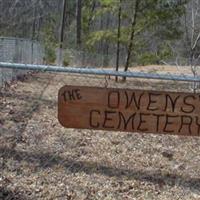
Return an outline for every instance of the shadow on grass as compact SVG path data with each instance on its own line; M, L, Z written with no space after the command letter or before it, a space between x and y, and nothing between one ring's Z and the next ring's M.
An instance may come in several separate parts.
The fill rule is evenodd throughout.
M177 185L184 188L188 188L195 189L200 191L200 177L193 178L188 176L184 176L178 175L174 173L164 173L160 170L149 170L131 169L119 168L112 166L107 166L100 163L94 162L84 161L80 161L73 159L65 158L57 155L46 153L34 153L21 151L17 151L12 149L6 148L0 148L0 154L5 160L10 158L14 159L19 162L24 161L34 164L39 168L35 170L39 170L52 167L55 165L60 165L66 168L67 171L71 173L76 173L83 172L87 174L95 174L93 173L104 175L108 177L125 178L130 180L133 179L141 181L148 182L155 184L172 186Z
M9 92L3 92L5 93L0 93L0 97L9 98L18 99L16 100L28 101L26 102L31 101L29 102L34 101L38 101L46 105L56 106L54 105L56 105L56 101L51 100L47 99L41 97L41 93L39 97L34 96L34 94L30 95L26 94L13 93Z
M53 100L44 99L43 96L45 92L53 80L54 77L51 77L46 80L46 82L41 87L39 94L34 94L34 92L30 92L32 93L28 95L26 94L19 94L16 92L9 91L7 92L2 92L0 93L0 97L9 98L16 101L17 98L18 102L20 100L25 101L20 106L18 109L10 110L10 113L4 118L0 118L3 124L6 121L13 121L16 123L21 123L20 126L19 130L18 132L22 135L24 131L25 131L28 124L28 121L33 117L34 113L38 112L40 108L42 105L46 105L51 109L56 108L56 102ZM3 106L0 103L0 108L3 109Z

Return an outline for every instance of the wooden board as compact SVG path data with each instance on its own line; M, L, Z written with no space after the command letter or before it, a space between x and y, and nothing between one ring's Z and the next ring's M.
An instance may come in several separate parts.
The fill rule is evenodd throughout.
M91 129L113 131L138 132L143 133L152 133L171 134L195 136L200 135L200 94L184 93L160 92L150 91L123 89L117 89L76 86L65 86L60 89L58 97L58 118L63 127L70 128Z

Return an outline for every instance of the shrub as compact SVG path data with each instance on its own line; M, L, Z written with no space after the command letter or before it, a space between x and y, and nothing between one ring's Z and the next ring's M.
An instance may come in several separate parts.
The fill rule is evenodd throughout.
M158 64L159 60L159 58L153 53L148 52L146 53L145 53L140 56L139 55L138 62L138 63L145 66L145 65Z
M46 47L45 50L45 60L47 64L54 64L56 60L56 54L54 48L50 47Z
M72 56L71 54L72 54L70 50L65 50L64 54L63 65L64 66L66 66L70 65L71 60Z

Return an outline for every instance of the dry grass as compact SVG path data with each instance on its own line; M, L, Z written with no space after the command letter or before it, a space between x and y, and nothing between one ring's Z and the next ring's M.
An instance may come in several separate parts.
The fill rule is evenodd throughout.
M149 83L149 81L141 80L129 81L125 84L120 83L116 84L112 79L107 81L103 78L86 76L58 75L46 73L47 74L38 74L31 76L26 80L13 85L8 90L2 90L0 95L0 199L32 199L85 200L93 200L97 199L106 200L141 200L146 199L165 200L200 199L200 139L198 138L146 134L111 132L86 130L68 129L61 127L57 120L57 90L65 84L116 87L143 88L161 90L185 91L190 90L189 86L185 83L178 84L174 82L160 82L156 81Z

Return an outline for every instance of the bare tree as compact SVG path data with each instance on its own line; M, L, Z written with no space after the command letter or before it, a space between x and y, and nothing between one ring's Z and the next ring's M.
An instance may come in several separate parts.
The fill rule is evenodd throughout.
M185 34L185 46L187 50L187 54L189 55L188 60L188 62L191 68L191 70L195 78L197 75L197 65L199 64L200 60L200 4L199 0L191 0L186 6L186 12L184 16ZM197 86L197 85L195 82L193 85L193 91L196 92Z
M76 14L77 28L76 26L77 30L77 47L81 47L82 39L81 40L82 26L82 0L77 0L76 10L77 9Z
M64 29L65 21L66 10L67 0L63 0L63 6L62 13L61 22L60 31L59 46L59 51L58 60L58 64L61 65L63 64L63 56L62 54L64 53L62 52L63 50L64 33Z
M131 28L131 33L129 41L129 43L127 51L127 57L125 66L124 71L127 71L130 65L130 61L133 47L134 41L135 28L137 21L138 14L139 8L139 6L140 0L135 0L134 11L132 19ZM123 81L127 80L126 79L126 77L123 77Z
M119 69L119 63L120 49L120 45L121 31L121 13L122 9L121 4L121 0L119 0L119 4L118 17L118 26L117 41L117 48L116 63L116 71L120 70ZM118 76L116 76L116 83L118 80Z

